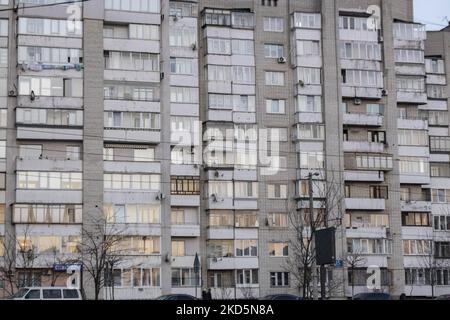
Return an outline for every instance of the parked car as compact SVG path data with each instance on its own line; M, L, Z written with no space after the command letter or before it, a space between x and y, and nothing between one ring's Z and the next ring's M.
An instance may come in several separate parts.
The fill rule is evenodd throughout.
M259 299L262 300L303 300L303 298L294 295L288 294L274 294L270 295L267 295Z
M198 300L198 298L196 298L193 296L186 294L169 294L167 295L163 295L155 299L156 300Z
M25 287L19 289L15 294L9 297L9 299L16 300L82 300L83 298L81 291L82 290L64 287Z
M374 292L370 292L366 293L362 293L356 294L353 298L353 300L390 300L391 298L391 297L388 293Z
M444 294L446 295L441 295L437 297L435 297L435 300L450 300L450 294Z

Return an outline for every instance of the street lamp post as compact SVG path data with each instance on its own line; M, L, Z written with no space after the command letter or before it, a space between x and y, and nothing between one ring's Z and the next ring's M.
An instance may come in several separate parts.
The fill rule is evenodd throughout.
M197 253L196 251L194 262L193 269L194 267L195 281L195 296L197 299L197 290L199 277L198 277L200 270L200 263L199 258Z

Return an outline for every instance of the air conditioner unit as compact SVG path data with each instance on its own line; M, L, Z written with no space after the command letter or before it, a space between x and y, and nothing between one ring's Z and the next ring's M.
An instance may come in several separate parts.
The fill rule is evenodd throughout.
M219 177L220 175L219 171L217 169L214 174L215 177Z
M356 105L361 105L362 102L361 99L357 98L355 98L354 103Z
M383 89L381 93L382 93L382 96L387 96L388 95L388 91L385 89Z
M277 60L278 63L282 64L286 63L286 58L282 56L283 57L279 57Z
M299 84L302 88L303 86L304 88L305 84L303 80L299 80Z
M384 37L380 35L378 38L378 42L382 43L383 41L384 43Z

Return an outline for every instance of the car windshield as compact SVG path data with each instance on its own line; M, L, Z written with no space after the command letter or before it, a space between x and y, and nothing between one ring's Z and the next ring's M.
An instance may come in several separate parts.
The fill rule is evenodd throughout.
M10 299L19 298L21 298L25 296L25 294L30 290L27 288L23 288L19 289L16 293L11 296L10 295Z

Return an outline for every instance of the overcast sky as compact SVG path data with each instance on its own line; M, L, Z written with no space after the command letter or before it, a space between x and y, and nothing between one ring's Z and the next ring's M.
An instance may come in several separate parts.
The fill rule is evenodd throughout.
M450 21L450 0L414 0L414 7L415 21L426 24L428 30L439 30L448 24L447 19Z

